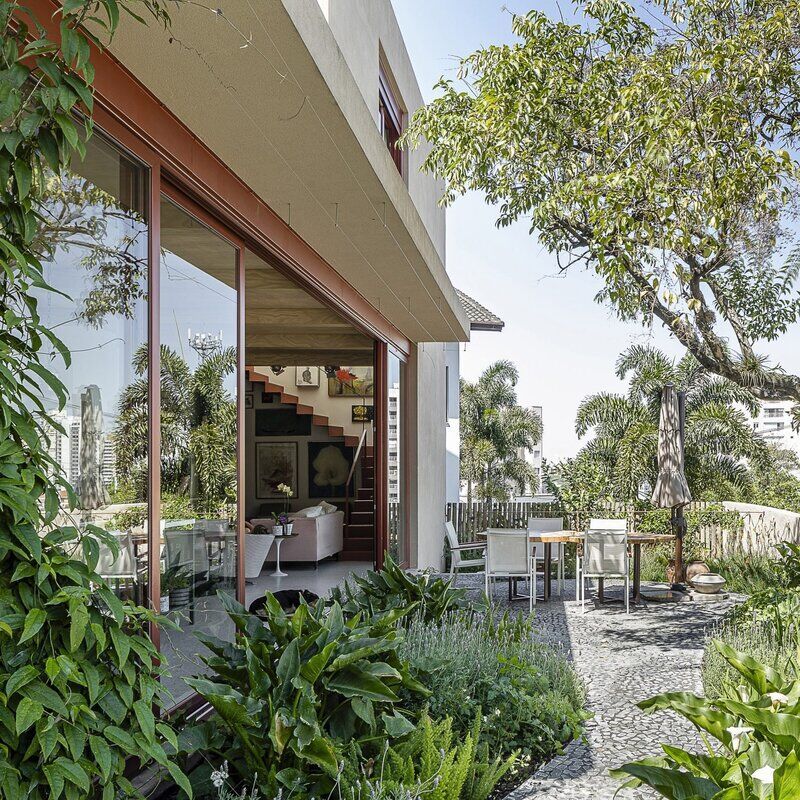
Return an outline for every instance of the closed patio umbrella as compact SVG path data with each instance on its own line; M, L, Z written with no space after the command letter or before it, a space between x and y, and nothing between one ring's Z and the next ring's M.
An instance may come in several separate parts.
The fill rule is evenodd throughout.
M685 527L682 511L682 507L692 501L691 495L684 472L684 458L681 402L673 384L667 384L663 390L660 415L658 449L658 473L652 496L652 502L656 507L672 509L672 523L676 533L675 556L675 584L679 583L682 577L682 550Z

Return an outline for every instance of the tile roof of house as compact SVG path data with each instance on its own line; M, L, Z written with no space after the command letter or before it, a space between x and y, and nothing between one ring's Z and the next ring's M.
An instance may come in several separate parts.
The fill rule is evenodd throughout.
M505 322L481 304L460 290L456 289L458 296L461 301L467 315L470 325L470 330L493 331L500 332L504 326Z

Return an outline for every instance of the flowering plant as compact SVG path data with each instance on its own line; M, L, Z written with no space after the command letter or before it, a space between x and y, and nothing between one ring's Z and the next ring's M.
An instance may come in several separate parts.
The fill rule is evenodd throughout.
M284 496L284 516L288 517L289 507L289 500L293 495L293 489L290 485L283 483L279 483L276 490Z
M738 800L788 800L796 797L800 778L800 682L792 672L782 673L716 639L713 644L725 660L744 680L742 685L726 687L721 698L709 699L685 692L665 693L640 703L639 707L648 713L666 709L674 711L688 719L704 734L709 734L720 742L722 748L710 755L692 753L670 745L662 745L665 756L626 764L611 773L626 780L625 787L649 785L665 798L734 798Z

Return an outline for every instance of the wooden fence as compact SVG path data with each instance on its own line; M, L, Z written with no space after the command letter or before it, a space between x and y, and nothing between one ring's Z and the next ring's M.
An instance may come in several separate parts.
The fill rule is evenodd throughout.
M493 503L475 502L470 505L461 502L447 504L446 519L453 522L459 541L472 541L479 532L491 527L526 528L530 517L563 517L565 529L582 530L586 528L591 517L604 516L611 518L627 517L629 530L637 530L638 522L647 511L635 510L621 503L610 503L601 511L564 513L558 503L513 502ZM738 512L741 521L739 525L722 526L718 524L704 525L695 530L701 547L710 557L717 557L738 554L753 554L774 555L776 545L783 541L800 542L800 516L769 508L745 508L733 503L722 503L725 510ZM688 512L707 509L711 504L696 501L687 507Z

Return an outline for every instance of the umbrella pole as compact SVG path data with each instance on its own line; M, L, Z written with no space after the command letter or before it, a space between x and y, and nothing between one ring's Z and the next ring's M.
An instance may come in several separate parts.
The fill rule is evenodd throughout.
M682 506L672 508L672 526L676 537L675 544L674 574L671 589L675 591L686 591L683 581L683 541L686 530L686 524ZM686 395L685 391L677 392L679 424L680 459L682 470L685 463L684 450L685 426L685 405Z

